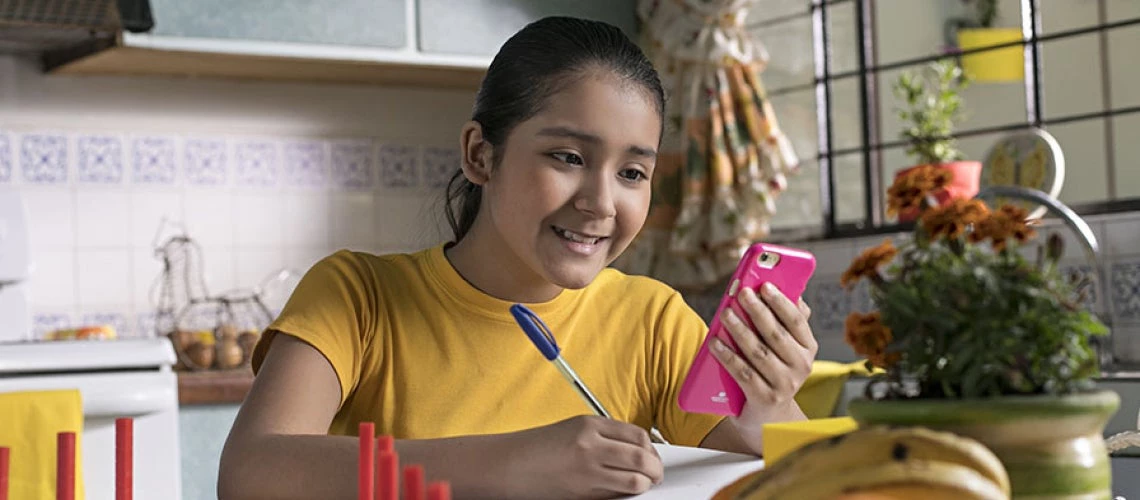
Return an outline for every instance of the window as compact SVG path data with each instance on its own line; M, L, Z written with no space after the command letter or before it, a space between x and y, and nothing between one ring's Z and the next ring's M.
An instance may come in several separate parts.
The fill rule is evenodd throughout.
M781 124L803 160L801 175L791 178L788 191L781 196L773 228L783 235L841 237L895 231L899 229L885 214L885 192L895 173L913 163L905 154L890 87L899 74L948 55L947 21L962 16L971 5L958 1L868 0L765 0L749 13L748 28L767 48L772 58L762 76ZM1059 198L1083 215L1140 209L1140 65L1126 63L1140 47L1140 0L1074 0L1054 3L1040 0L999 0L998 26L1021 28L1021 40L969 52L976 53L1017 46L1024 52L1026 72L1023 80L1012 83L976 82L963 93L965 117L954 133L967 159L979 159L999 137L1014 131L1040 126L1056 137L1064 152L1067 178Z

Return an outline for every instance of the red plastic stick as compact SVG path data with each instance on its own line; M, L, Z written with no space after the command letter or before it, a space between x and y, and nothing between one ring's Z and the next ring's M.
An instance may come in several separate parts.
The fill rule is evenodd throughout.
M57 475L56 496L57 500L74 500L75 480L75 442L76 434L73 432L59 432L57 435Z
M116 500L132 500L133 496L133 420L129 418L117 418L116 423L116 439L115 460Z
M451 492L449 483L445 481L437 481L428 484L428 500L451 500Z
M397 454L393 451L380 451L377 458L376 500L399 500L399 479L398 475L399 467L399 459Z
M406 466L403 470L403 484L404 500L424 500L424 471L421 465L414 464Z
M393 436L385 434L377 437L378 451L379 453L388 452L394 452L394 440Z
M10 450L6 447L0 447L0 500L8 500L9 484L9 470Z
M373 422L360 422L359 428L358 491L358 500L373 500L374 484L374 449L375 427Z

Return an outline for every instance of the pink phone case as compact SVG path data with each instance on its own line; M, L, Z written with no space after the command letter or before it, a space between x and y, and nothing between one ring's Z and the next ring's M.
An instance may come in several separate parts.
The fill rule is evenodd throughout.
M691 366L688 374L679 392L678 405L687 412L739 416L746 399L744 393L729 373L709 351L709 343L714 336L724 340L735 352L740 351L728 332L721 326L720 317L726 307L730 307L752 328L752 323L738 302L739 292L748 287L759 293L759 288L768 281L794 302L798 301L815 269L816 263L814 256L807 251L763 243L756 243L749 248L737 268L711 322L708 333ZM762 267L758 259L766 252L779 255L779 261L771 268Z

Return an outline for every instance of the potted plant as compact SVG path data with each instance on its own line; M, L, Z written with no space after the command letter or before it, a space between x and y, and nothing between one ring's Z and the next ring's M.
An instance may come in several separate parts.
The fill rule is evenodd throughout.
M1021 29L1017 27L993 27L999 14L997 0L962 0L969 7L972 3L973 17L951 19L947 31L956 36L950 40L963 52L1015 42L1019 42L1023 39ZM976 82L1007 82L1022 81L1024 74L1024 52L1021 44L962 56L962 67Z
M902 73L893 86L893 93L902 103L895 109L903 123L901 135L908 145L906 153L916 161L916 165L899 171L896 176L897 181L888 194L893 199L918 200L906 194L920 187L904 181L912 171L922 167L933 166L950 172L949 180L931 193L940 205L952 199L970 198L977 194L982 164L977 161L964 161L952 135L955 124L960 118L962 101L959 93L969 85L969 80L951 60L943 59L932 63L918 72L910 71ZM918 214L917 206L904 206L888 205L888 215L898 215L899 222L910 222Z
M875 312L853 312L846 320L845 341L881 372L870 379L865 396L849 403L848 412L861 426L878 424L922 426L956 433L981 441L1001 459L1010 476L1015 498L1110 498L1111 471L1101 433L1120 402L1117 393L1095 389L1092 378L1099 373L1096 354L1089 343L1094 336L1106 334L1106 327L1081 306L1085 285L1063 278L1056 265L1063 251L1061 237L1052 235L1031 260L1022 250L1034 243L1035 231L1023 208L1007 205L993 211L980 199L956 199L940 205L930 195L950 180L948 171L928 166L912 170L894 184L918 188L892 191L892 206L916 206L921 211L911 237L897 247L889 240L860 254L840 279L846 288L868 279Z

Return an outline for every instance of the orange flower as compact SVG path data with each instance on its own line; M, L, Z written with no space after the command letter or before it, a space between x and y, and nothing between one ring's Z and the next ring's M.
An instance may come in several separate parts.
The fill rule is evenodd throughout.
M1028 211L1022 208L1011 205L1003 205L998 211L990 213L988 217L978 223L969 237L970 241L975 243L988 239L992 240L992 245L995 251L1003 251L1006 247L1009 238L1013 238L1020 243L1024 243L1036 235L1035 230L1030 226L1033 222L1027 221Z
M857 354L864 356L875 366L886 368L894 365L899 359L899 353L887 353L886 348L893 339L892 331L881 322L881 313L877 312L866 314L852 312L847 318L845 324L845 340Z
M888 190L887 214L892 215L921 207L925 198L935 190L945 187L952 179L952 172L946 169L930 165L926 165L913 168L905 174L898 177Z
M878 278L878 269L896 256L899 251L894 246L890 239L885 239L880 245L864 250L852 263L841 277L841 286L848 287L864 277L873 279Z
M965 228L970 225L975 225L987 219L990 211L982 201L974 199L955 199L942 206L933 208L923 214L920 221L934 239L942 235L948 238L957 238L965 232Z

